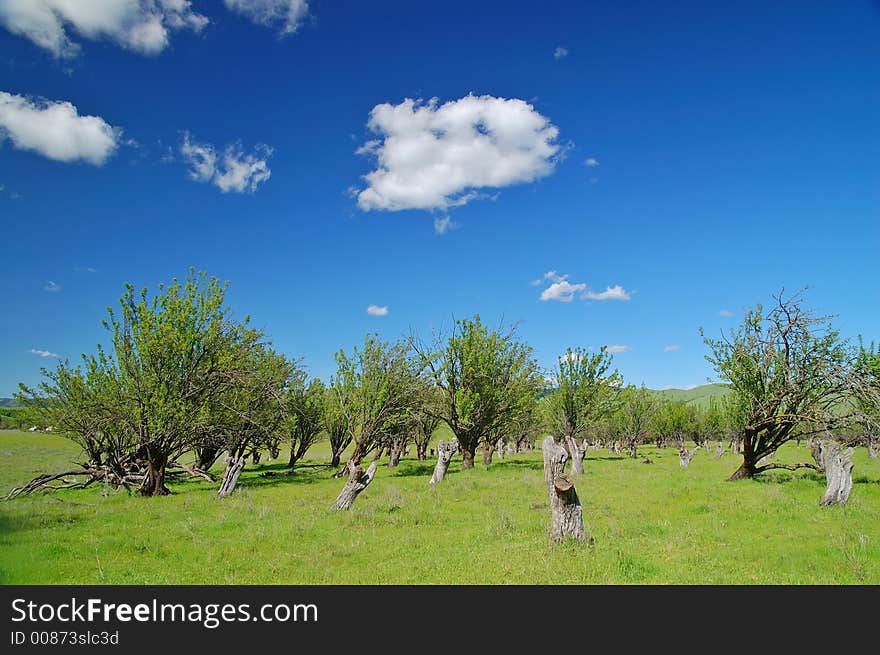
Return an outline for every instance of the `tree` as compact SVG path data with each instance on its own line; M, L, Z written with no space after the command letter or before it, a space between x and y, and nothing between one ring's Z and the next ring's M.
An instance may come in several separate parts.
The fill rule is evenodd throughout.
M547 416L552 434L567 450L571 459L571 474L583 474L583 460L586 450L579 442L588 430L595 427L597 422L611 410L622 378L616 370L609 372L612 362L612 356L604 346L596 354L590 354L582 349L567 349L565 354L557 360L557 368L553 377L553 386L547 405Z
M530 346L517 339L515 328L491 330L482 323L478 314L471 319L457 320L447 341L435 335L430 349L412 337L410 341L422 364L428 371L441 392L441 400L434 414L447 424L457 438L465 469L473 467L475 451L482 442L491 446L494 438L510 429L532 411L541 385L541 377Z
M332 382L325 392L324 413L324 423L328 436L331 449L331 457L330 468L339 468L342 454L351 443L352 433L347 422L347 415L343 412ZM339 471L335 477L340 477L344 471Z
M325 427L326 414L325 405L327 394L326 387L320 379L314 378L306 384L304 374L294 380L288 389L285 398L285 404L287 416L284 426L290 442L290 454L288 467L292 469L297 461L301 459L310 447L314 444Z
M362 349L355 348L352 354L348 356L342 349L336 353L337 371L331 387L335 403L341 415L350 439L356 445L349 460L357 466L361 459L382 444L384 440L411 422L419 407L422 383L416 366L410 357L407 345L402 342L390 343L382 342L377 335L366 334Z
M631 458L637 458L637 447L649 433L652 418L657 406L657 401L654 395L643 386L638 388L632 385L627 385L620 393L615 422L618 434L622 437Z
M698 445L702 442L698 424L698 415L695 407L683 401L663 399L658 402L651 420L651 430L656 437L657 445L661 447L665 446L670 440L674 441L681 447L684 443L686 437L692 437Z
M731 384L733 411L742 427L743 464L731 475L730 480L749 478L769 469L817 468L814 464L758 463L789 440L825 433L850 426L862 414L856 411L852 401L865 386L865 380L856 364L856 355L831 324L830 317L816 315L803 307L803 290L787 298L781 293L773 297L775 303L767 312L761 304L748 311L741 325L728 336L710 340L701 330L704 341L711 351L706 357L721 377Z

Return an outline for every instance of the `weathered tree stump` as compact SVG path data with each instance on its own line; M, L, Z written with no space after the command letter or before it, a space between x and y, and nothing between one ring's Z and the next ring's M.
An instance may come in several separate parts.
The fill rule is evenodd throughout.
M704 446L707 453L707 454L711 454L711 446L709 441L708 438L705 442L704 440Z
M437 450L438 460L431 478L429 484L437 484L443 480L448 469L451 458L457 450L457 442L453 441L449 442L442 440L438 443Z
M237 458L232 458L228 461L218 493L218 497L222 498L230 495L234 490L242 470L245 464L245 456Z
M503 460L505 452L505 443L503 439L499 438L496 442L495 446L495 450L498 456L499 460Z
M724 453L724 447L723 442L719 441L717 446L716 451L713 457L713 460L720 458Z
M834 442L824 441L820 445L821 456L824 462L827 484L826 491L819 505L824 506L846 504L853 486L852 475L853 464L850 459L855 449L851 447L844 449L843 445Z
M551 540L561 541L569 538L584 542L589 540L589 534L583 520L582 508L573 483L569 477L564 474L564 468L568 455L565 448L557 444L553 437L547 436L542 445L544 464L544 476L550 501L551 517Z
M378 464L377 460L373 460L365 473L360 465L357 465L350 460L347 466L349 471L349 479L336 499L331 509L336 510L346 510L350 509L357 497L370 483L374 477Z
M683 468L687 468L695 455L699 447L696 447L690 451L686 448L683 447L679 449L680 465Z
M583 463L586 453L586 447L585 442L580 444L571 436L566 436L565 440L571 460L570 475L582 475L584 472Z

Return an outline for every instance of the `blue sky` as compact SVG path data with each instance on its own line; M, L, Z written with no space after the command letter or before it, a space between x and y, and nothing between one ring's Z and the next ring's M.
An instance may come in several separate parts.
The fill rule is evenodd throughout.
M231 282L229 302L265 329L278 347L324 379L333 373L333 352L356 344L373 329L390 339L476 313L491 323L515 321L545 367L570 346L618 345L615 363L627 381L657 388L698 385L712 376L698 327L714 336L738 323L744 310L780 290L809 286L808 305L835 318L844 335L880 339L877 253L880 248L880 4L869 2L568 2L516 3L257 0L104 0L100 15L67 15L54 0L37 0L22 10L11 0L0 0L0 222L5 245L0 263L0 397L39 380L39 368L92 350L106 337L99 323L126 281L152 289L195 266ZM387 308L385 316L367 313L369 305Z

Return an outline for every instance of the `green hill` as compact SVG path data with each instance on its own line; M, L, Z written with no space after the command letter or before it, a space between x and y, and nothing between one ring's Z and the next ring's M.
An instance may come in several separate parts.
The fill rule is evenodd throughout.
M688 402L703 408L707 407L711 398L719 398L730 392L727 384L720 384L719 383L702 385L689 389L662 389L655 392L666 399Z
M0 407L19 407L20 403L16 399L12 398L0 398Z

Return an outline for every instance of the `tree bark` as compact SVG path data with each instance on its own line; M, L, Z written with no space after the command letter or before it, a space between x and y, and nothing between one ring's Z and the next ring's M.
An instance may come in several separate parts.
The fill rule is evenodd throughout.
M451 458L457 449L455 442L448 442L441 440L438 444L437 450L438 458L433 474L428 484L437 484L443 480L448 469Z
M474 455L473 451L468 448L462 447L461 450L463 460L462 463L462 470L473 468L474 464Z
M234 490L237 484L238 479L245 464L245 457L240 457L231 459L226 468L218 493L218 497L222 498L230 495Z
M838 505L846 504L853 486L852 475L853 464L850 460L855 448L850 447L845 449L841 444L828 441L823 441L820 446L821 456L823 460L827 483L826 491L820 503L821 506Z
M495 452L497 453L499 460L503 460L505 452L505 443L503 439L499 438L495 444Z
M689 451L685 448L679 448L680 466L683 468L687 468L698 450L696 446L693 450Z
M349 479L336 499L332 507L333 510L346 510L350 509L357 497L370 483L375 475L377 467L377 460L373 460L366 472L358 465L351 461L348 463Z
M723 442L719 441L716 450L714 457L713 455L713 460L716 459L720 458L724 453L724 449Z
M398 465L401 455L401 449L395 446L391 446L389 454L389 460L388 467L395 467Z
M570 475L581 475L584 473L583 462L586 452L586 447L579 444L577 442L571 435L566 435L565 440L571 460Z
M547 436L542 445L545 481L550 502L551 516L551 539L556 542L571 538L585 543L589 538L588 531L585 527L581 505L574 486L569 477L564 474L565 463L568 458L565 448L556 443L553 437Z
M494 449L490 444L484 443L482 447L483 462L484 466L488 467L492 462L493 457Z
M163 453L159 453L149 448L146 449L147 461L147 468L143 482L140 488L140 493L145 496L161 496L170 494L170 490L165 485L165 475L168 462L168 457Z
M206 448L198 449L197 454L196 468L207 472L215 463L221 454L219 448L207 447Z

